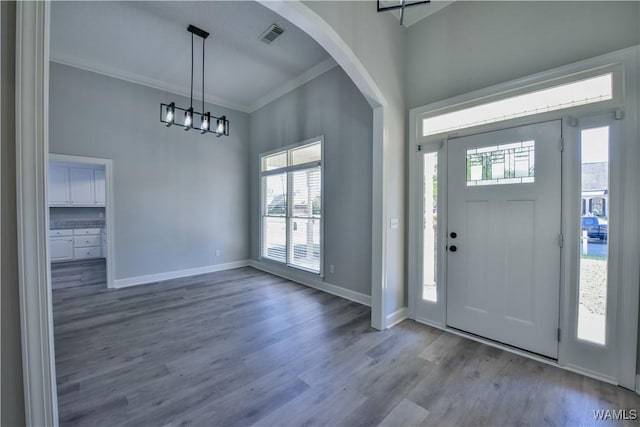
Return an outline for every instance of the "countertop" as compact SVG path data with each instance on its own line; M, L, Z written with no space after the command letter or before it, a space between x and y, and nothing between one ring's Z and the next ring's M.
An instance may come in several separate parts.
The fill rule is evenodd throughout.
M50 230L67 229L90 228L102 228L106 225L104 219L97 220L52 220L50 223Z

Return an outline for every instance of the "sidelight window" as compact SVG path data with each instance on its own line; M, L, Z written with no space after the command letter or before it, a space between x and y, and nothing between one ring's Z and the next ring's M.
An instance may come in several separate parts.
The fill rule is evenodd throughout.
M581 215L580 248L578 326L577 335L579 339L603 345L606 345L606 325L608 282L609 234L608 224L609 212L608 202L609 198L609 148L610 130L609 126L583 129L580 136L581 158Z
M423 286L422 299L428 301L437 302L437 244L438 190L437 171L438 155L435 151L424 155L423 199L423 274Z

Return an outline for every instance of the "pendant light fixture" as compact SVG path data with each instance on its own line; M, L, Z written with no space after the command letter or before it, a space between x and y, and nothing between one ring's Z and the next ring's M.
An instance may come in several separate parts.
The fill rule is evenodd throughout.
M209 35L209 33L190 24L187 30L191 33L191 67L190 106L186 109L177 107L174 102L167 104L161 102L160 115L160 121L169 127L175 124L182 126L185 131L192 129L198 129L201 134L212 133L218 137L229 135L229 122L225 116L218 117L212 116L210 112L204 112L204 89L205 67L205 41ZM194 35L202 38L202 112L194 111L193 104L193 81L194 59ZM176 111L184 112L184 119L182 124L176 123ZM215 128L212 130L212 119L215 119ZM196 123L196 119L199 115L199 123Z
M400 25L403 25L404 21L405 11L406 8L418 5L431 3L431 0L416 0L414 1L400 0L400 4L396 4L387 6L381 6L380 0L377 0L377 13L394 10L400 10Z

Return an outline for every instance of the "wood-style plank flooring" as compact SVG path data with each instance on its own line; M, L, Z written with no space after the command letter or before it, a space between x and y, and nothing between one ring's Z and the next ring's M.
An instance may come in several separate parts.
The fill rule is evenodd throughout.
M635 393L409 321L381 333L369 329L369 308L247 267L211 274L112 291L98 285L59 289L53 292L57 376L60 420L62 426L393 426L518 425L621 425L617 422L596 423L593 409L640 409L640 398Z
M106 258L79 260L63 262L55 262L51 264L51 279L52 289L57 289L96 284L100 284L104 285L106 281Z

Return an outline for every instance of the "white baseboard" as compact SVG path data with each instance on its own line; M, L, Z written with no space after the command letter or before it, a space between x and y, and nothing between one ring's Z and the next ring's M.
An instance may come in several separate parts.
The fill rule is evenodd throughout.
M402 307L393 313L386 316L386 322L387 328L390 328L408 318L408 311L407 307Z
M251 261L247 260L242 260L233 262L206 266L202 267L173 271L155 274L118 279L114 280L114 289L122 288L139 285L152 283L203 274L249 266Z
M320 277L308 277L312 274L296 270L290 267L274 265L256 260L250 260L250 266L265 272L276 275L295 282L304 285L350 300L371 307L371 297L367 295L324 282Z

